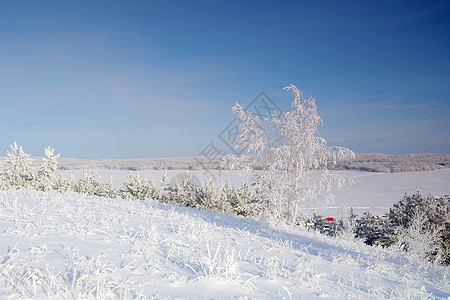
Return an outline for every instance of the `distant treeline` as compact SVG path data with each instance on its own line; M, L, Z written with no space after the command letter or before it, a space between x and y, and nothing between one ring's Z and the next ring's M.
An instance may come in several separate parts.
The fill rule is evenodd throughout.
M215 170L220 169L223 156L197 156L193 157L161 158L125 159L95 159L97 160L83 159L60 158L58 168L62 170L81 169L106 169L129 170L160 170L164 169L169 170L200 170L204 169ZM353 170L388 173L399 172L426 171L441 169L450 168L450 155L446 154L401 154L397 155L376 153L359 153L354 160L342 161L337 163L337 165L329 165L329 169L334 170Z
M428 171L440 169L450 168L450 155L446 154L431 154L427 153L419 154L401 154L397 155L376 153L360 153L356 155L355 160L338 162L336 166L330 166L330 169L340 169L357 170L373 172L382 172L387 173L421 171Z

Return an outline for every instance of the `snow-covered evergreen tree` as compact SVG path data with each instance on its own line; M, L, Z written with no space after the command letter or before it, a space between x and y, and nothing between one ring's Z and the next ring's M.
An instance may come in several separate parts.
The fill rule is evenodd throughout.
M398 202L393 205L388 214L388 218L390 225L395 226L402 226L407 227L412 221L412 216L415 215L418 209L424 212L428 218L429 222L436 223L442 223L445 212L445 205L440 204L432 195L426 197L422 195L420 191L418 191L411 196L405 194L403 198ZM440 210L444 209L444 211Z
M358 219L357 222L355 233L357 238L363 239L367 244L372 245L373 241L372 236L375 229L374 221L374 217L371 212L367 210L363 215L362 218Z
M54 152L55 152L53 148L47 147L45 150L45 155L42 160L42 163L38 172L39 189L46 191L54 188L52 187L55 177L54 173L57 169L57 165L58 161L57 160L60 156L60 154L55 155Z
M54 181L53 185L53 189L56 191L61 192L75 192L77 184L77 182L74 177L73 175L68 179L64 178L61 174L60 177Z
M339 236L340 236L348 240L351 240L355 238L356 226L357 225L356 220L357 216L355 212L354 211L353 207L351 207L348 213L348 216L342 220L342 229L338 232Z
M196 205L199 209L203 209L216 210L218 203L218 197L211 174L207 173L207 180L205 184L200 187L197 187L196 196L195 194L196 200Z
M149 199L160 202L165 202L164 192L160 187L156 185L154 180L152 179L148 182L150 189Z
M260 202L256 200L256 196L254 192L251 191L249 186L246 182L242 182L238 189L237 188L236 195L237 203L233 210L235 214L245 216L252 216L256 217L260 215L262 211L263 207L262 207Z
M149 184L147 178L141 179L139 172L130 172L128 176L121 186L119 190L119 196L126 199L133 199L144 200L149 198L151 189Z
M0 177L3 184L4 188L10 188L15 189L22 188L35 188L37 180L37 175L35 171L32 166L33 160L30 155L24 152L21 146L18 146L16 142L15 142L10 146L12 150L7 152L7 156L4 160L0 162L0 167L3 169L0 173Z
M245 149L244 155L227 158L228 168L244 170L244 174L253 176L265 207L265 214L271 221L283 221L294 224L298 215L298 208L303 205L318 206L325 204L333 200L332 191L341 187L346 184L351 183L351 179L337 172L328 172L327 166L341 160L354 158L354 154L351 150L341 147L329 147L324 139L318 136L318 126L322 124L322 120L317 113L316 109L315 98L304 98L302 93L293 84L285 89L294 93L293 109L279 116L270 116L262 119L246 110L238 103L233 106L232 112L236 114L240 122L239 132L236 139L237 148ZM255 171L256 168L263 171Z
M197 188L197 184L194 181L190 173L187 173L182 176L181 182L176 182L175 187L171 188L169 196L171 201L178 204L191 207L196 207L196 197L195 193Z
M74 187L75 192L88 195L93 195L103 197L108 197L113 198L117 195L117 191L113 188L112 177L110 182L103 182L99 175L91 172L89 174L83 171L80 178L76 184L75 189Z
M221 182L219 194L219 201L220 205L216 208L218 211L227 212L234 212L234 208L236 208L238 203L238 201L236 193L234 190L233 186L229 180L226 180Z
M338 232L338 231L342 231L343 227L343 222L341 221L336 221L332 219L334 218L329 219L317 214L315 212L311 218L306 218L306 225L308 229L312 231L316 231L322 234L330 236L336 236Z
M356 237L362 239L366 244L371 245L390 246L393 242L391 238L391 234L392 230L387 224L386 220L374 215L370 212L366 211L361 218L356 220L355 233Z
M170 201L170 196L169 198L170 190L170 181L168 176L167 175L167 170L164 170L163 176L162 177L159 183L161 190L160 201L162 202L166 202Z

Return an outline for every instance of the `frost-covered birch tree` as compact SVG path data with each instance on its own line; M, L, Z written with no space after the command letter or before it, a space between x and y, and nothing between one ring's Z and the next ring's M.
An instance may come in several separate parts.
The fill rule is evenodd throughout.
M278 116L273 116L262 119L246 110L238 103L233 106L232 113L236 114L240 124L239 130L236 140L237 148L245 149L244 155L227 158L229 168L244 170L245 174L254 176L258 188L265 208L265 214L271 221L285 221L292 224L297 220L300 206L311 206L316 207L328 203L333 200L333 191L352 181L339 172L328 172L328 164L334 164L339 160L354 158L354 153L346 148L328 146L326 140L318 136L318 128L323 122L317 112L316 99L312 97L304 98L302 92L293 84L284 89L293 93L294 99L292 103L292 109Z

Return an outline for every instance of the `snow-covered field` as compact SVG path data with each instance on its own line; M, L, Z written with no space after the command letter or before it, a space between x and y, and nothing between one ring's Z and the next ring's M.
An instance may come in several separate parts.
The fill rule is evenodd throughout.
M21 190L17 191L0 191L0 299L30 298L41 299L131 298L146 299L310 299L318 298L343 299L444 299L450 296L449 267L438 266L409 258L397 250L371 247L345 238L331 238L297 228L272 227L258 220L146 201L98 198L74 194L45 193ZM405 191L414 192L418 186L426 193L447 193L450 170L428 172L388 174L350 173L356 184L341 191L335 202L347 206L355 201L362 206L388 206L399 199ZM97 171L104 179L113 174L117 185L128 172L116 173ZM161 173L150 172L141 174L159 181ZM227 174L235 183L241 180L237 174ZM381 201L386 194L393 198L374 204L367 201ZM194 173L201 181L203 176ZM168 176L176 176L175 171Z

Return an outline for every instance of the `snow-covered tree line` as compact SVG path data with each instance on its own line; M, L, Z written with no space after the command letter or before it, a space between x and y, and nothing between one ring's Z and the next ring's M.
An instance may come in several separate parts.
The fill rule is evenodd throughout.
M139 172L130 172L127 178L118 188L114 187L113 181L105 182L98 174L82 172L81 177L77 180L73 177L69 178L57 177L53 174L57 169L59 154L55 155L53 149L49 147L45 149L45 153L40 169L32 168L33 160L29 154L25 153L21 147L14 143L4 160L0 162L0 189L13 189L30 188L43 191L75 192L88 195L104 197L145 200L149 199L161 202L170 202L185 206L221 212L226 212L246 216L258 216L262 210L259 199L261 195L256 191L251 190L248 184L243 182L236 190L229 181L223 181L216 187L211 176L208 176L207 181L203 186L196 184L191 175L187 173L172 187L166 172L159 183L141 177Z
M354 158L356 159L340 161L329 169L344 170L356 170L387 173L402 172L427 171L450 168L450 155L446 154L433 154L429 153L411 154L393 154L371 153L357 153Z

